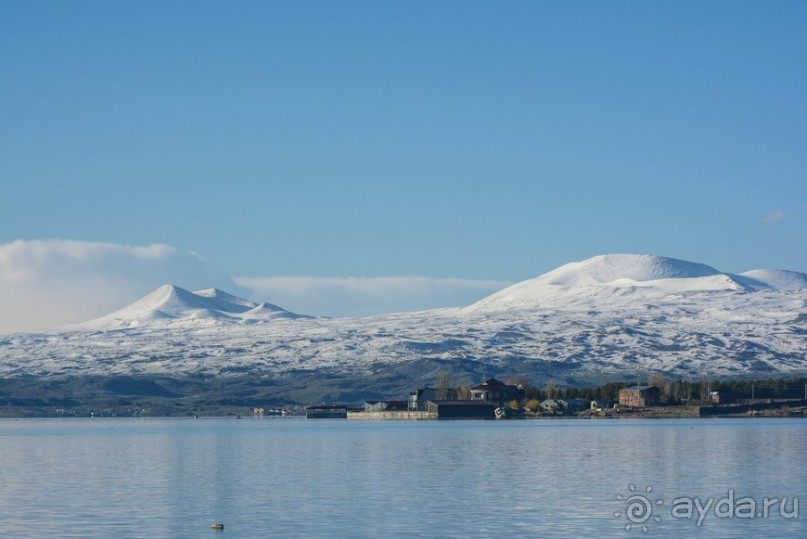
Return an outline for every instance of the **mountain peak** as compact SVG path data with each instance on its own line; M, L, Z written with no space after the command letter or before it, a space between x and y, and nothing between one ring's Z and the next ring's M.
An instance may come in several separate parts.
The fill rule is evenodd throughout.
M149 294L132 304L116 313L125 314L136 317L158 310L172 318L183 311L191 309L201 309L206 307L198 296L191 292L178 286L170 284L166 284L159 287Z
M575 306L592 308L610 305L625 305L626 301L635 301L644 304L648 300L686 293L725 291L730 292L749 291L770 286L749 276L739 276L725 273L705 264L654 255L632 254L608 254L593 257L582 261L569 263L533 279L521 282L496 293L468 307L467 310L498 310L544 306L558 307Z
M780 290L796 290L807 289L807 274L799 272L779 269L770 269L766 270L753 270L742 273L741 276L763 283L772 288Z
M573 262L560 267L540 277L550 284L567 285L574 285L596 283L607 283L626 279L641 282L672 278L694 278L718 275L720 272L710 266L662 256L635 254L608 254L596 256L579 262Z
M228 293L216 288L212 288L193 292L196 295L208 299L222 310L229 312L236 312L240 313L245 312L258 306L258 303L253 302Z
M253 323L260 320L270 320L280 318L297 318L304 317L267 303L256 303L214 288L192 292L175 285L167 284L159 287L139 300L119 310L81 325L91 327L128 327L146 324L169 324L178 322L207 320L246 321Z

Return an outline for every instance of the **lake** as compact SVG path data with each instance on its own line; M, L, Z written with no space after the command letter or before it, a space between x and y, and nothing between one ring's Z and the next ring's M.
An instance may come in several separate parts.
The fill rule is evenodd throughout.
M755 537L806 537L807 489L807 421L801 419L573 420L381 422L276 418L214 419L0 419L0 538L174 538L193 537L376 538ZM224 531L210 530L213 522L224 523Z

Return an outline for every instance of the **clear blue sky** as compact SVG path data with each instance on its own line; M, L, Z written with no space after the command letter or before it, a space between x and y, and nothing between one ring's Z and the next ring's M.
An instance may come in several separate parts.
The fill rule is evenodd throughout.
M137 2L0 0L0 243L55 238L132 245L164 244L201 254L213 269L237 277L302 276L416 276L513 281L533 277L566 262L612 252L653 253L707 263L729 272L770 266L807 272L807 1L548 2L408 1L141 1Z

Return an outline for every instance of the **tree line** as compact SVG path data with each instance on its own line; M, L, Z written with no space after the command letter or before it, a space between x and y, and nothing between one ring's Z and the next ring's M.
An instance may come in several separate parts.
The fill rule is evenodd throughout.
M752 399L807 399L807 377L755 379L751 380L729 379L674 380L659 371L649 374L644 384L633 381L608 382L598 386L580 387L560 387L552 380L546 381L542 387L534 385L523 376L512 376L503 378L503 382L524 388L524 401L541 401L549 399L568 399L577 398L601 401L607 403L618 400L619 390L635 385L646 385L658 387L661 394L661 403L670 405L713 402L712 393L717 391L720 402L734 402ZM446 397L459 399L470 398L470 384L459 385L455 384L452 375L446 371L441 371L437 376L435 387Z

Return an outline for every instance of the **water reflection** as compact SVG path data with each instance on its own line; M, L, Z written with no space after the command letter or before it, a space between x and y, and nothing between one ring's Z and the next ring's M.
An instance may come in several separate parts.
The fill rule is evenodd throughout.
M205 536L212 522L224 522L226 535L234 537L580 537L625 537L627 520L613 516L624 508L615 496L627 493L631 484L650 498L664 500L661 522L649 521L647 537L740 537L765 533L774 538L807 536L804 519L707 520L702 527L668 517L674 496L725 496L730 488L749 496L799 496L807 500L807 467L803 462L807 425L803 420L527 421L517 422L385 422L311 421L266 418L259 420L118 420L0 421L0 454L3 458L0 533L4 537L162 537Z

